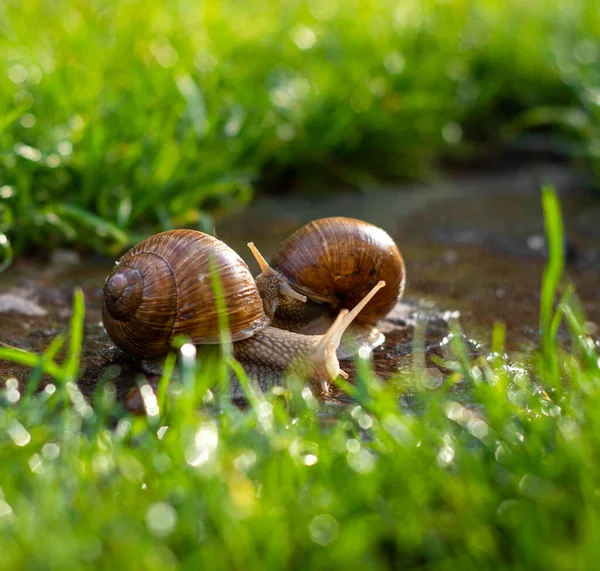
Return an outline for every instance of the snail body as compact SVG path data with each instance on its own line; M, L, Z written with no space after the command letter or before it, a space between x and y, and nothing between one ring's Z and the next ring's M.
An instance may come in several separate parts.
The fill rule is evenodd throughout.
M155 360L165 356L171 349L171 345L176 335L184 335L197 345L220 343L220 326L223 316L219 315L216 291L220 291L233 345L233 355L262 390L279 382L289 371L301 375L326 391L328 384L341 372L335 352L343 332L375 293L381 284L356 307L354 312L343 311L325 335L304 335L269 326L270 316L265 313L264 304L247 266L235 252L220 240L201 232L190 230L172 230L152 236L135 246L123 256L107 279L104 289L103 320L106 331L115 344L126 353L143 360Z
M344 356L351 352L351 345L372 347L384 341L374 325L391 310L402 295L405 284L405 269L402 257L392 238L383 230L364 221L342 217L333 217L313 221L300 228L281 244L269 266L266 261L259 259L262 271L255 281L264 300L265 311L272 319L272 325L288 330L308 334L322 334L331 324L334 317L341 308L352 309L381 280L387 285L359 315L346 336ZM284 295L273 295L275 282L280 289L289 287L309 299L306 303ZM251 247L256 257L256 248Z

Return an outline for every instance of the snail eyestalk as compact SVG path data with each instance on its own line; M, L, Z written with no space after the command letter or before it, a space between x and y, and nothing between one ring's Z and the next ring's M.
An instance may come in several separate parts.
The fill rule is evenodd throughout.
M280 295L289 297L305 303L307 301L307 297L295 291L279 273L272 269L252 241L247 244L260 267L263 278L277 278L278 290ZM274 313L276 307L274 307L271 312Z
M336 356L336 352L344 332L360 312L374 296L376 293L386 285L384 281L380 281L352 310L342 309L339 313L334 322L324 335L315 349L313 355L315 362L325 362L325 366L330 377L333 381L339 375L347 379L348 375L339 367L339 362ZM321 386L325 395L329 392L327 383L321 380Z
M265 259L259 251L255 246L253 242L249 242L247 245L251 251L260 267L261 271L264 276L273 276L275 273L273 269L269 265Z
M279 292L284 296L290 297L297 300L303 302L301 303L306 303L307 297L297 292L287 283L281 283L279 287Z

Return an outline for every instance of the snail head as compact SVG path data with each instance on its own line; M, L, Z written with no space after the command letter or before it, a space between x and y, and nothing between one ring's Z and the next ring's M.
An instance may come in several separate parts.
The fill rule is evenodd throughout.
M255 279L256 285L263 300L265 312L268 317L272 319L279 304L282 297L288 297L299 301L305 303L307 298L293 289L287 279L279 272L271 268L254 244L251 241L248 246L260 267L261 273Z

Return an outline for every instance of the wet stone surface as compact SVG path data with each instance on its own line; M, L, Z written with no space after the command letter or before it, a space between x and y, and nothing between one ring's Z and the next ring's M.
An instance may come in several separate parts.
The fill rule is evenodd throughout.
M266 257L271 257L280 242L303 223L325 216L342 215L364 219L387 230L397 242L407 265L407 288L403 300L380 325L387 340L372 353L375 373L397 386L403 402L410 404L411 390L402 379L413 369L415 324L423 334L424 354L417 354L432 388L443 384L448 372L435 363L446 354L450 321L457 319L465 332L466 347L473 356L485 351L490 339L491 326L499 320L507 326L507 349L520 356L538 344L539 292L546 256L540 194L540 181L552 181L560 193L567 235L567 277L576 286L592 330L600 323L600 197L565 168L549 164L464 176L438 184L369 189L363 192L343 192L321 196L260 197L247 210L216 223L216 233L245 259L254 274L259 272L245 244L253 240ZM124 399L142 374L136 363L112 346L101 323L102 287L114 261L106 259L81 259L76 253L67 250L55 252L47 263L23 258L0 277L0 344L42 353L56 335L68 333L74 287L82 287L86 303L85 341L83 348L81 390L89 396L98 384L114 383L119 398ZM0 361L0 382L13 377L25 384L29 369ZM457 398L468 399L468 392L457 386ZM337 390L332 400L342 403L347 399ZM342 362L343 369L353 374L353 362Z

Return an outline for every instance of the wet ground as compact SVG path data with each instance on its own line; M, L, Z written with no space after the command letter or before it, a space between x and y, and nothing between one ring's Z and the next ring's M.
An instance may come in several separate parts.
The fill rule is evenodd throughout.
M309 220L325 216L342 215L364 219L385 229L396 239L407 265L407 288L403 301L381 325L388 339L374 354L374 369L387 380L412 367L414 325L417 319L425 323L425 366L430 368L432 381L443 381L443 373L435 373L432 357L441 355L448 328L448 319L458 318L474 353L488 344L492 325L499 320L506 324L508 349L514 352L534 348L538 341L539 290L546 256L540 194L541 181L552 181L560 194L567 235L567 277L573 282L582 301L592 331L600 321L600 196L591 192L588 182L562 166L542 164L465 175L427 185L378 187L361 192L347 191L325 195L262 197L242 212L217 222L214 233L236 250L257 271L245 242L252 240L268 258L287 235ZM82 259L72 251L57 251L48 263L22 259L0 277L0 344L40 352L45 349L56 334L68 331L73 289L78 285L85 292L86 316L82 388L88 395L99 382L114 381L121 397L135 385L136 365L112 346L102 327L100 310L103 283L114 261L100 258ZM26 382L28 370L0 361L0 381L10 377ZM352 371L352 363L343 366Z

